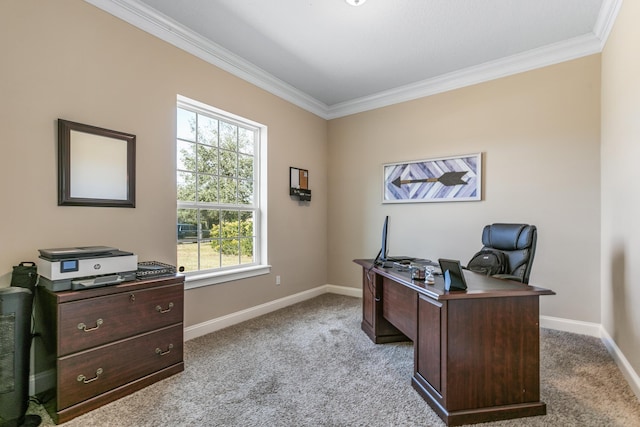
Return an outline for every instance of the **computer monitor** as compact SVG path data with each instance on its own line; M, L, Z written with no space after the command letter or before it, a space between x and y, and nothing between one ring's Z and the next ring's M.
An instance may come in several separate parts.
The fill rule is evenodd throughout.
M374 261L374 265L383 265L386 261L388 253L387 244L387 236L388 220L388 216L386 216L383 225L382 234L382 238L381 247Z
M386 216L383 224L382 233L382 237L380 255L380 260L384 262L385 261L387 261L388 255L387 237L389 217L387 216Z
M388 256L388 240L389 220L389 216L386 216L383 224L382 233L381 248L373 264L379 265L383 265L383 267L388 268L392 267L394 262L403 262L407 263L416 259L414 257L402 256Z

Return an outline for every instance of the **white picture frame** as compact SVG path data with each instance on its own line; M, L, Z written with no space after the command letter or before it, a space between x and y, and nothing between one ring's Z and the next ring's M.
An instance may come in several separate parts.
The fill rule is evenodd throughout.
M472 154L383 164L382 203L448 202L455 201L477 201L482 200L482 153Z

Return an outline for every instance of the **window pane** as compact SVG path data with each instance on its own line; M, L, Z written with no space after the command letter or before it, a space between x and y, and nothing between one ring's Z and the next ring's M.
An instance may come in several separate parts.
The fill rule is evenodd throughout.
M238 183L238 204L253 205L254 200L253 199L253 181L248 181L240 180Z
M195 190L196 176L194 173L184 172L177 172L177 199L180 201L184 201L191 202L195 201Z
M185 271L194 271L198 270L198 255L197 234L197 209L178 209L177 216L177 224L176 228L177 236L177 265L185 267Z
M219 202L227 204L237 204L237 180L229 178L220 178L220 198Z
M198 164L197 171L203 173L213 174L218 175L218 152L217 148L204 145L198 144L197 149L197 154Z
M177 138L195 142L196 113L179 108L177 110Z
M233 151L237 151L238 147L237 141L238 137L238 127L234 125L224 122L220 122L220 147L229 150Z
M218 201L218 180L215 176L200 174L198 176L198 202L203 202L214 203Z
M198 271L198 244L194 242L178 242L177 247L177 267L184 267L184 272L194 271Z
M194 171L196 166L195 147L194 143L177 140L177 170L183 170Z
M198 142L204 144L212 145L213 146L217 146L218 142L218 121L212 118L202 115L198 115Z
M239 152L247 154L252 155L254 154L255 132L252 130L241 128L239 128L239 132L238 149Z
M224 150L220 150L220 176L226 176L230 177L237 176L238 172L238 168L237 163L238 159L237 153L230 151Z
M202 229L202 239L215 239L220 237L219 232L219 211L214 209L200 209L200 222Z
M224 266L239 265L239 251L238 232L239 228L238 221L239 215L238 211L224 210L221 213L221 239L216 247L222 252L222 265Z
M191 242L196 240L198 235L197 218L198 213L196 209L178 209L177 216L177 240L180 242Z
M239 213L240 221L239 234L240 236L249 237L253 236L254 213L245 211Z
M228 237L234 237L238 236L239 230L238 222L239 218L239 212L234 210L221 210L221 220L223 225L223 229L221 237L225 238Z
M253 158L254 157L240 154L237 158L238 160L238 178L253 179Z
M240 238L240 264L247 264L255 262L253 256L254 239L252 238Z
M221 266L221 260L219 251L215 247L216 243L209 241L204 241L200 243L200 270L218 268Z
M222 239L222 249L223 253L222 258L222 266L228 266L239 265L239 248L237 239Z

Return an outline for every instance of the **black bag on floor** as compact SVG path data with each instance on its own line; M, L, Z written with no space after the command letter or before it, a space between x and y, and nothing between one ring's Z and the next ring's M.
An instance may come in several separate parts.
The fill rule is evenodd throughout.
M18 266L14 266L11 279L11 286L16 287L20 287L28 289L34 294L35 292L35 286L36 286L38 277L37 272L37 266L32 262L21 262Z

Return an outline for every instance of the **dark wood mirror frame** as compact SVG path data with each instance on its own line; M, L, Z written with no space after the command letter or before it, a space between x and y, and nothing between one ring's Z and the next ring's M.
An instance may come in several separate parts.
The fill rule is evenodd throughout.
M110 207L135 207L135 135L101 128L84 124L58 119L58 205Z

